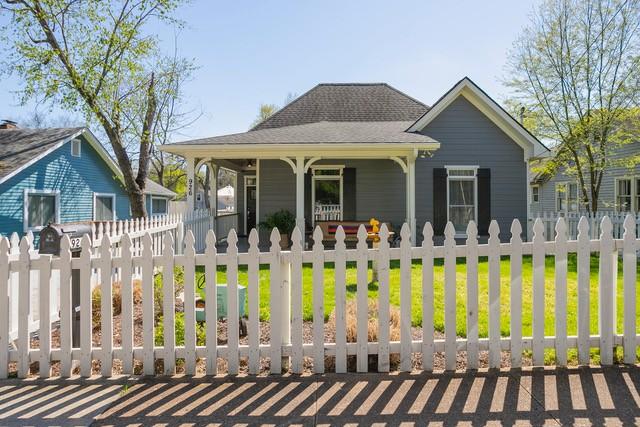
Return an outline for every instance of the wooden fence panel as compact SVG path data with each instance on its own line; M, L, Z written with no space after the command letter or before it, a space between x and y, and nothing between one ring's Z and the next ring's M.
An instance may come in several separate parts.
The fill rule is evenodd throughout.
M556 234L555 243L555 327L556 344L555 346L556 354L556 364L562 367L566 366L567 362L567 261L567 230L564 218L560 217L557 222L555 230Z
M206 359L206 375L217 375L217 323L218 319L217 310L217 260L216 237L213 230L209 230L206 237L205 262L205 316L206 324L205 328L206 342L206 347L205 351ZM251 299L252 283L250 279L249 284L249 296ZM250 354L250 369L255 366L252 362L253 360ZM257 336L257 327L251 336L252 337ZM250 305L250 316L253 316L253 313ZM251 276L252 263L249 266ZM248 328L253 328L251 322ZM259 373L257 369L253 373ZM250 321L254 320L250 318Z
M519 368L522 364L522 272L522 227L518 219L514 219L511 228L511 238L510 243L511 247L510 262L510 335L511 363L512 367Z
M578 291L578 301L577 305L578 317L577 321L578 327L578 360L580 364L588 364L590 360L590 344L589 340L590 334L590 238L589 220L586 217L582 217L579 222L578 227L577 252L577 269Z
M383 223L380 229L379 236L380 237L378 254L376 264L378 280L378 340L379 344L378 353L378 372L389 372L390 368L389 349L390 330L389 326L390 312L390 289L389 264L390 260L389 255L389 233L387 225ZM404 293L401 297L401 311L405 304L403 303ZM406 292L403 287L402 292ZM403 279L405 274L402 274Z
M626 218L624 224L623 249L622 253L623 261L623 290L624 296L623 317L624 325L623 332L624 362L628 364L635 364L637 343L636 334L636 318L637 314L636 297L637 262L638 262L637 252L638 248L636 242L636 222L634 216L630 214Z
M238 239L236 231L232 229L229 233L227 239L228 246L227 251L227 320L228 353L227 357L229 373L233 375L237 374L239 369L239 318L238 295L238 251L237 247ZM272 315L277 315L278 311L272 313Z
M445 238L444 245L444 311L445 347L445 369L450 370L455 370L456 366L456 342L457 338L456 321L456 269L455 238L455 230L452 223L448 222L445 228L444 233Z
M401 229L400 266L400 366L400 370L405 371L410 371L412 367L411 358L412 353L411 348L412 335L411 334L411 270L412 266L411 247L411 232L406 222Z
M292 307L291 330L291 337L292 349L291 362L292 372L298 374L303 372L303 286L302 267L303 237L300 229L296 226L292 234L291 263L291 303ZM337 291L337 282L336 284L336 293Z
M422 257L422 327L423 331L422 344L422 368L430 372L433 368L433 360L435 348L434 343L434 265L433 257L434 255L433 240L433 228L428 221L423 228Z
M365 227L361 223L357 235L358 239L357 248L357 283L356 287L357 291L356 301L357 321L357 331L356 335L357 347L357 372L368 372L368 262L367 233Z
M335 234L336 240L335 249L336 253L335 260L335 293L336 333L336 355L335 357L336 373L347 373L347 353L346 348L347 344L346 337L346 255L345 234L342 226L339 226Z
M281 253L280 244L280 234L277 228L273 228L270 238L271 243L270 254L271 252L270 275L270 328L271 333L270 338L270 365L271 373L280 374L282 369L282 334L281 329L282 323L279 317L281 313L281 294L282 278L280 269L281 265L280 260Z
M489 268L489 368L499 368L501 363L500 328L500 252L499 226L497 222L494 220L490 222L488 246L489 254L488 258Z
M541 366L544 362L544 321L545 299L545 251L544 244L545 240L544 229L544 225L539 218L534 224L533 230L534 234L533 241L533 253L532 257L533 269L533 298L532 319L533 337L532 341L533 347L533 362L534 366Z

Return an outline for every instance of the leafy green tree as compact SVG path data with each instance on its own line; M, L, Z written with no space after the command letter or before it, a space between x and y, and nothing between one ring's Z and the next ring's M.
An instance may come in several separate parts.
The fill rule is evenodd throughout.
M158 22L168 25L181 24L172 17L183 0L112 0L0 0L0 9L11 18L9 24L2 28L3 66L5 71L18 75L23 81L21 100L25 103L31 99L54 103L71 112L82 113L86 119L99 125L108 139L124 178L124 184L129 196L132 212L135 217L146 216L143 192L149 169L149 161L154 141L154 127L157 119L158 101L178 73L163 62L157 37L147 32L149 24Z
M270 117L279 110L278 106L274 104L260 104L258 115L251 125L251 129L255 127Z
M616 154L621 146L637 140L638 114L635 108L640 100L640 2L636 0L547 0L534 11L530 25L523 30L509 54L508 75L506 82L515 92L510 104L524 107L526 116L535 120L531 129L539 138L557 143L552 159L544 164L545 172L552 174L560 171L576 179L580 188L581 207L593 212L598 210L598 198L605 170L615 167L630 167L637 163L637 158L621 158Z

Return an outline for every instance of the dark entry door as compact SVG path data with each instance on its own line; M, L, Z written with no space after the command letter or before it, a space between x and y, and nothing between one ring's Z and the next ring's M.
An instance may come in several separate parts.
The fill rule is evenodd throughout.
M256 181L254 177L247 177L246 184L246 220L247 226L246 233L248 234L252 228L256 228L256 214L257 196Z

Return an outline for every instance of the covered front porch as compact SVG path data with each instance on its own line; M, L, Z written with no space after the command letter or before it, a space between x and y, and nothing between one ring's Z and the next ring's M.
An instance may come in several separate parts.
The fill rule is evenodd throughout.
M441 144L427 135L407 131L413 121L368 121L338 122L321 121L310 123L253 130L247 132L188 141L163 146L162 150L184 157L186 161L187 183L187 210L197 210L197 199L202 191L197 187L220 177L216 171L223 169L236 173L232 182L234 190L233 211L237 216L236 233L246 236L254 227L262 228L259 241L268 240L269 230L257 226L274 213L283 210L291 212L295 218L295 225L306 234L320 221L367 221L372 218L391 223L399 229L404 222L410 225L414 245L416 240L416 160L421 157L429 157ZM220 187L216 184L209 185L208 189Z

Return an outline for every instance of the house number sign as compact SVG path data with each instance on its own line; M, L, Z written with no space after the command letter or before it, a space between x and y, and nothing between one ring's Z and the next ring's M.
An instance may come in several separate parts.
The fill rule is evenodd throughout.
M188 194L189 196L193 195L193 179L189 178L191 179L188 179Z

